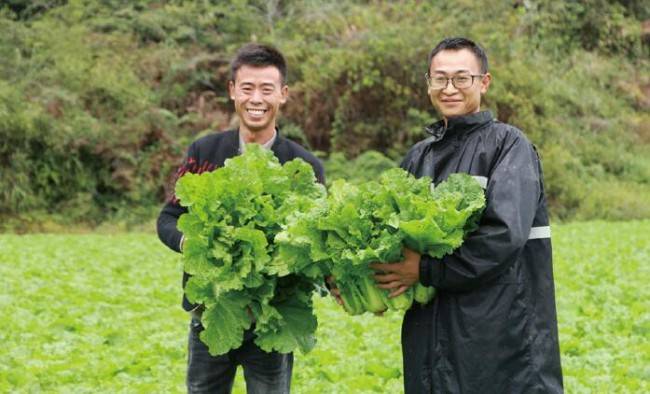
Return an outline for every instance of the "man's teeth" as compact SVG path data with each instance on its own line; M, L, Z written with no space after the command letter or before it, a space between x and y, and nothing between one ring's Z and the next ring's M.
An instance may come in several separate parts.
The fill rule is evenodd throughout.
M248 109L247 112L248 112L255 115L261 115L265 113L265 110L252 109Z

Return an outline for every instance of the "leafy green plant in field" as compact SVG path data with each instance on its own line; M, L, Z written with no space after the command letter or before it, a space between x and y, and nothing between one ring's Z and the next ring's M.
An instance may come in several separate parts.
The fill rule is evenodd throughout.
M650 332L650 290L646 284L650 276L650 243L647 236L650 230L650 222L604 222L600 221L569 224L557 227L553 234L554 258L554 269L562 361L566 391L578 393L597 392L627 393L634 392L648 392L650 388L650 376L647 369L650 364L650 347L647 339Z
M0 392L112 393L117 392L183 392L183 371L182 364L185 357L187 320L179 307L182 293L178 281L182 271L173 253L160 246L160 242L152 235L131 233L117 236L105 234L0 236L0 274L4 278L0 292L0 318L4 321L0 336L6 348L0 355Z
M118 234L0 235L0 319L3 323L0 335L4 350L0 353L0 392L105 393L128 392L185 392L184 381L189 316L179 307L182 292L179 280L183 267L178 256L167 250L153 234L122 233ZM650 330L648 276L648 262L650 258L650 221L633 222L585 222L553 226L554 270L563 373L566 393L642 393L650 391L648 334ZM317 333L318 345L308 355L296 354L291 388L294 393L397 393L402 391L402 364L400 346L401 314L348 316L333 300L316 298L313 306L320 322ZM235 394L246 393L241 373L235 384Z

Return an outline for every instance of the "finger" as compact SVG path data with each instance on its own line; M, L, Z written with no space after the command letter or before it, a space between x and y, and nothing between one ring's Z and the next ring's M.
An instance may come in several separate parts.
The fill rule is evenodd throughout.
M389 298L397 297L398 296L404 293L409 287L410 286L402 285L401 286L397 288L398 289L394 291L389 294Z
M401 282L397 281L393 281L393 282L382 284L378 284L377 287L381 289L391 290L396 289L403 285Z
M343 301L340 295L340 293L339 289L335 288L334 288L330 290L330 293L331 295L339 305L343 305Z
M418 254L420 254L415 251L405 246L405 247L402 248L403 255L406 257L409 256Z
M327 282L327 286L328 290L332 291L334 290L338 290L338 288L335 282L333 281L329 282Z
M374 263L369 265L370 268L376 271L385 272L393 272L395 269L395 264L391 263Z
M398 280L401 278L396 274L375 274L374 277L375 281L379 283L385 283Z
M340 292L338 289L334 288L335 289L330 289L330 291L329 292L332 297L337 300L337 302L341 299Z

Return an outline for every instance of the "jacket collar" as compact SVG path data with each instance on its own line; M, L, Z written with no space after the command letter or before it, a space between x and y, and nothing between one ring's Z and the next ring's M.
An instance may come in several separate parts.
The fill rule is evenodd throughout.
M483 111L456 117L448 118L446 128L444 120L440 120L426 127L425 126L425 131L432 136L432 142L442 140L447 135L459 135L465 132L473 130L478 127L493 120L493 114L489 111Z
M280 129L276 126L276 137L271 149L278 158L283 158L288 157L289 154L287 145L283 137L281 136Z

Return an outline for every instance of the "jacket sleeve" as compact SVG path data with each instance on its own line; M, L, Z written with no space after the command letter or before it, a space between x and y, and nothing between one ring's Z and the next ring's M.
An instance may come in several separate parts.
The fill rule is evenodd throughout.
M538 165L538 158L531 144L522 136L516 136L503 144L501 153L497 155L496 162L489 173L486 189L486 207L477 230L467 236L465 242L451 254L438 259L423 255L420 264L420 281L425 285L431 285L439 289L453 291L466 291L477 287L499 276L512 266L519 256L529 236L541 192Z
M171 249L177 252L181 253L181 242L183 235L177 228L177 221L182 214L187 212L187 208L181 206L178 199L173 192L165 204L161 211L157 220L157 231L159 239L167 246ZM181 176L190 171L190 164L197 161L194 145L193 143L189 149L186 157L183 163L178 169L176 173L174 182L176 182Z
M318 182L324 185L326 185L325 174L324 168L320 160L316 159L315 158L315 162L311 165L315 173L316 178Z

